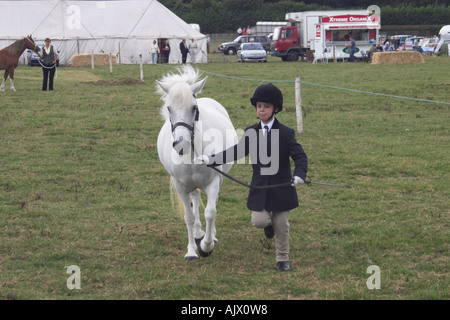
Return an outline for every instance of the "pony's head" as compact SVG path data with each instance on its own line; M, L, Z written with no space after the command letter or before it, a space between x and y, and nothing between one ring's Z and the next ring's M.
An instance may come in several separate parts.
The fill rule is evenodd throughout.
M36 53L40 51L40 50L39 46L36 45L34 40L33 39L31 35L28 35L28 36L24 38L25 42L25 45L27 49L30 49L36 52Z
M200 93L206 81L207 77L199 81L199 72L189 66L184 66L178 69L179 74L168 74L161 79L161 81L157 81L157 92L161 94L164 104L161 110L161 114L165 120L169 120L171 124L171 128L174 141L172 145L176 152L181 156L190 152L193 146L195 126L199 118L199 111L196 99L196 94Z

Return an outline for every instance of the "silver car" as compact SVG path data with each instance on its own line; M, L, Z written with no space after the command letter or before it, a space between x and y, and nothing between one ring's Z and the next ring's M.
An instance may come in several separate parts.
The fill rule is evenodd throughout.
M262 43L242 43L237 53L237 58L238 62L246 62L250 61L267 62L267 55L266 51L261 44Z

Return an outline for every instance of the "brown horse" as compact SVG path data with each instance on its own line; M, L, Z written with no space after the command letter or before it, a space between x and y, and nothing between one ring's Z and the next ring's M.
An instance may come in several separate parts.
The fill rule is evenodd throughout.
M9 74L10 77L10 89L15 92L14 83L14 69L18 66L18 62L19 58L26 49L31 49L37 53L40 50L30 35L20 40L16 41L7 47L0 50L0 70L5 70L4 77L2 83L0 87L0 91L4 91L5 83Z

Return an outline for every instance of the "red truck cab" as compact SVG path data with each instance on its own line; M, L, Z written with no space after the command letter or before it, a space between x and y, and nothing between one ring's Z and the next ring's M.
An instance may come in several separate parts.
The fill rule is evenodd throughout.
M300 47L299 37L297 28L294 26L286 26L282 27L278 27L274 29L273 38L271 44L271 52L272 56L281 57L283 61L298 61L299 57L303 57L306 53L306 49Z

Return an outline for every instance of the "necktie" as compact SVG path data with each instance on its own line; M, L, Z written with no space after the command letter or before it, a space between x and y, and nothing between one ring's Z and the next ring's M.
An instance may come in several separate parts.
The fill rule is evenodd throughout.
M265 125L264 128L264 136L267 137L269 129L267 125Z

